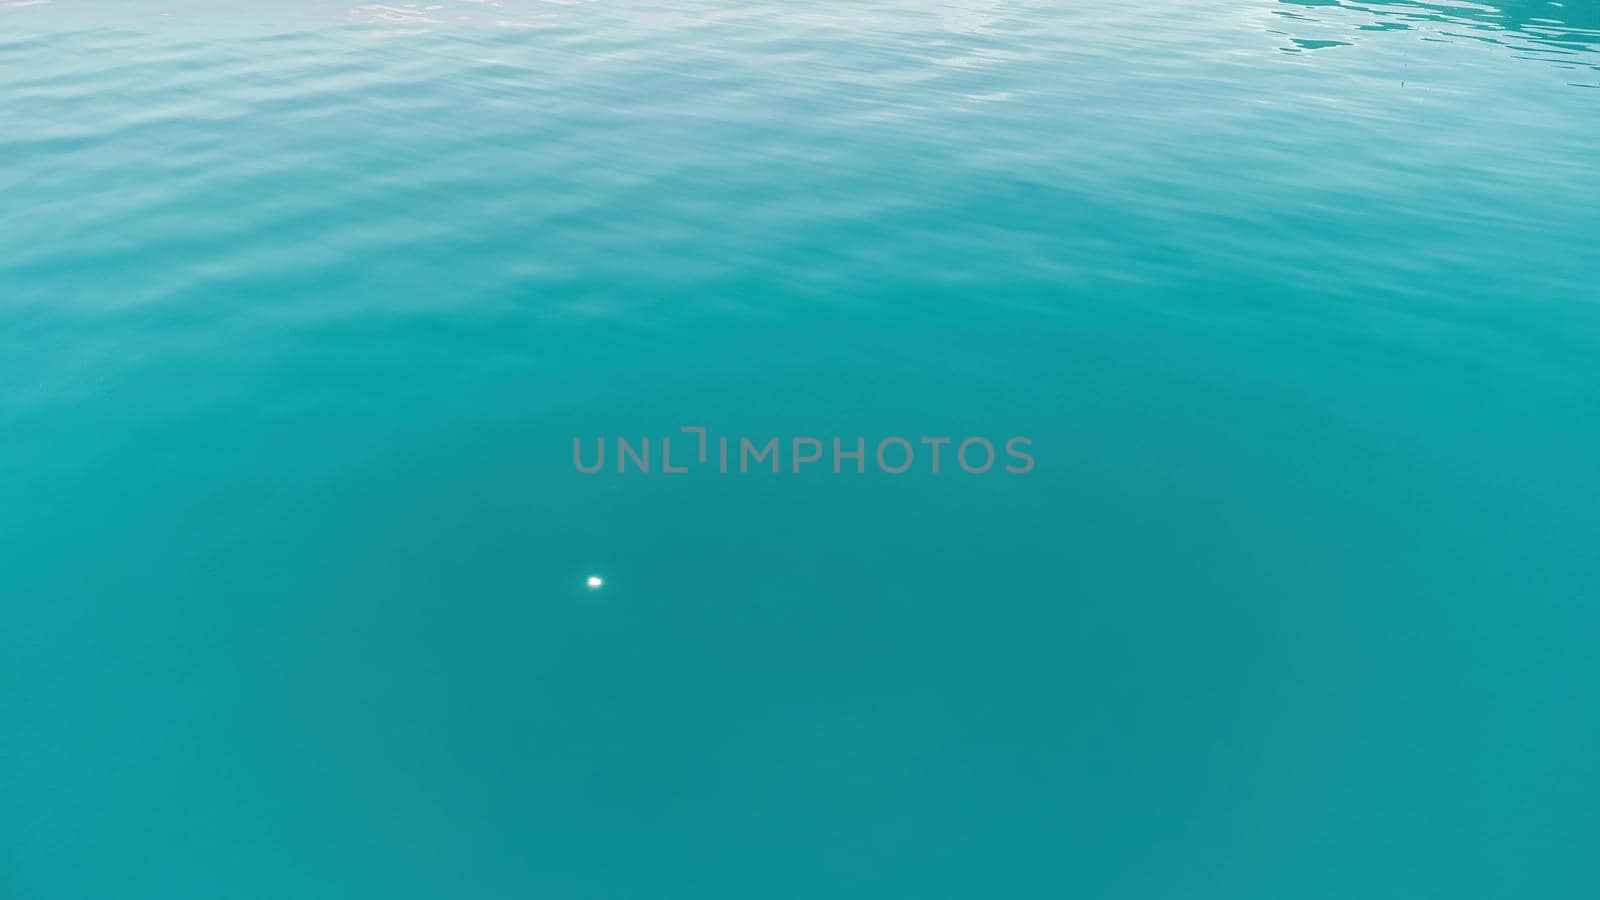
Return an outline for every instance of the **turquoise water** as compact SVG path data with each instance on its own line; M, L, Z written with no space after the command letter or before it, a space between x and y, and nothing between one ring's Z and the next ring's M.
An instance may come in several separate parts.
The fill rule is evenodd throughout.
M1174 0L1148 4L593 4L57 3L0 6L0 898L1218 898L1594 898L1600 801L1600 302L1600 12L1591 0L1460 4ZM571 441L675 435L697 424L725 436L1029 438L1033 471L798 472L579 473Z

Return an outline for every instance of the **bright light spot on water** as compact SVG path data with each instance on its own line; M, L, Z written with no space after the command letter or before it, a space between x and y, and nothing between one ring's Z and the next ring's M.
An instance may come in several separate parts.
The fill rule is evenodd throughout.
M597 590L602 587L604 583L602 578L596 575L592 575L586 578L585 583L588 588L592 590Z

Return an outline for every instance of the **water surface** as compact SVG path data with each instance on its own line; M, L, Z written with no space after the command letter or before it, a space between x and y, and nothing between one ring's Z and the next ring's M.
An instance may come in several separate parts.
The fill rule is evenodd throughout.
M0 896L12 897L1111 898L1591 897L1599 777L1595 600L1600 598L1600 308L1598 304L1600 26L1593 3L1269 2L842 4L578 3L290 4L51 2L0 7ZM583 475L571 466L571 437L663 435L688 424L732 435L1028 435L1039 464L1030 474Z

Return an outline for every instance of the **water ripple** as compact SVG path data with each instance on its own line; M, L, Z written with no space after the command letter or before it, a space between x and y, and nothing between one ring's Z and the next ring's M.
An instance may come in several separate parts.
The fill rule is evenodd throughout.
M1429 42L1473 41L1505 48L1520 58L1540 60L1559 66L1600 71L1600 7L1588 2L1566 3L1559 0L1489 0L1479 3L1446 3L1421 0L1395 0L1385 3L1365 3L1354 0L1279 0L1295 11L1281 10L1276 14L1283 20L1296 23L1296 30L1316 31L1319 37L1290 36L1292 51L1348 46L1363 42L1355 33L1407 32L1405 40Z

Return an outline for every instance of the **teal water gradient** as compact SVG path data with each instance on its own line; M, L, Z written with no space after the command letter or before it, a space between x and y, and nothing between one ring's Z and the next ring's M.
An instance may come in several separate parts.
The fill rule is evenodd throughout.
M1600 22L1593 3L1195 2L714 5L703 3L136 3L0 7L0 898L1097 898L1572 900L1600 896L1600 656L1600 276ZM571 437L662 435L684 424L736 435L1028 435L1039 465L1028 475L581 476L571 467Z

